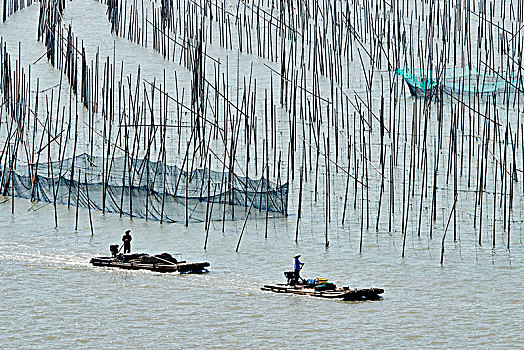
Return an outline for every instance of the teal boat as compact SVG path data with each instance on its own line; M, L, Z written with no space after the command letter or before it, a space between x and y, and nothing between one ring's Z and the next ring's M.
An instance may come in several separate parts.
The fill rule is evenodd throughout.
M480 96L485 95L490 95L502 92L511 93L520 92L524 92L522 78L514 74L493 74L481 73L474 69L460 68L450 68L439 70L432 70L418 69L407 67L403 67L397 70L397 74L402 77L407 84L411 95L422 98L439 100L442 94L449 95L453 94L464 95L468 95L475 94Z

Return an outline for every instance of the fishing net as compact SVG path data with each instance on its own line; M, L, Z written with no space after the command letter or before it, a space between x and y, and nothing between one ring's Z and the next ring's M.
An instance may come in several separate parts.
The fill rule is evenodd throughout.
M418 69L407 67L397 69L397 74L403 77L407 84L411 94L414 96L428 98L439 98L442 92L445 94L454 94L467 95L471 94L484 95L499 93L503 92L508 93L523 92L523 81L522 77L515 73L508 73L500 74L496 72L480 72L474 69L460 68L450 68L438 70L432 70Z
M124 156L116 158L91 157L84 153L76 157L48 163L41 163L36 166L18 164L16 172L9 172L9 166L2 166L1 178L4 195L8 195L52 203L84 207L135 217L173 222L200 222L207 220L235 219L245 217L250 207L249 215L254 217L262 215L287 215L288 184L279 185L265 179L255 180L226 172L219 172L208 169L197 169L187 172L175 166L168 165L160 161L156 162L145 159L132 159Z

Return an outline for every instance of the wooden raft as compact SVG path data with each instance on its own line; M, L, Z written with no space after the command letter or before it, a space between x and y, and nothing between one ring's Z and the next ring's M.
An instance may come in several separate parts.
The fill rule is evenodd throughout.
M378 300L382 298L380 294L384 293L384 290L379 288L375 288L353 289L348 287L338 288L334 290L318 291L313 287L302 285L274 284L266 285L260 288L264 291L269 291L279 293L287 293L301 295L305 295L322 298L337 299L347 301Z
M97 257L91 259L90 263L96 266L112 267L131 270L147 270L166 273L170 272L187 273L204 273L208 272L207 268L210 264L207 262L188 263L184 261L173 263L168 262L168 261L160 263L144 263L132 261L120 261L112 257Z

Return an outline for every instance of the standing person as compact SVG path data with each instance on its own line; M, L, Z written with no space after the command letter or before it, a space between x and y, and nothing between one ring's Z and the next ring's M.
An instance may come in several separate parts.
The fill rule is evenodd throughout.
M302 268L304 264L305 263L301 263L299 259L302 256L298 254L294 256L294 273L295 283L298 283L300 278L300 271Z
M131 249L131 242L132 238L130 234L131 230L127 230L123 236L122 240L124 243L124 254L129 253L130 253Z

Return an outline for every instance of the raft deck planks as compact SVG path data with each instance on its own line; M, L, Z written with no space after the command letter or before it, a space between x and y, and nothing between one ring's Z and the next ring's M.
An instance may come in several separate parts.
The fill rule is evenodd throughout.
M112 267L131 270L148 270L156 272L169 272L192 273L198 273L207 272L206 267L210 266L209 262L188 263L184 261L171 264L150 263L130 262L126 262L116 261L112 258L108 257L99 257L91 259L90 263L94 266Z
M283 284L274 284L270 285L265 285L260 288L264 291L269 291L279 293L287 293L301 295L306 295L316 297L332 299L338 299L348 301L371 300L377 300L381 299L380 294L384 293L384 289L376 288L352 289L347 287L343 288L337 288L336 290L316 291L313 287L299 286L294 286Z

